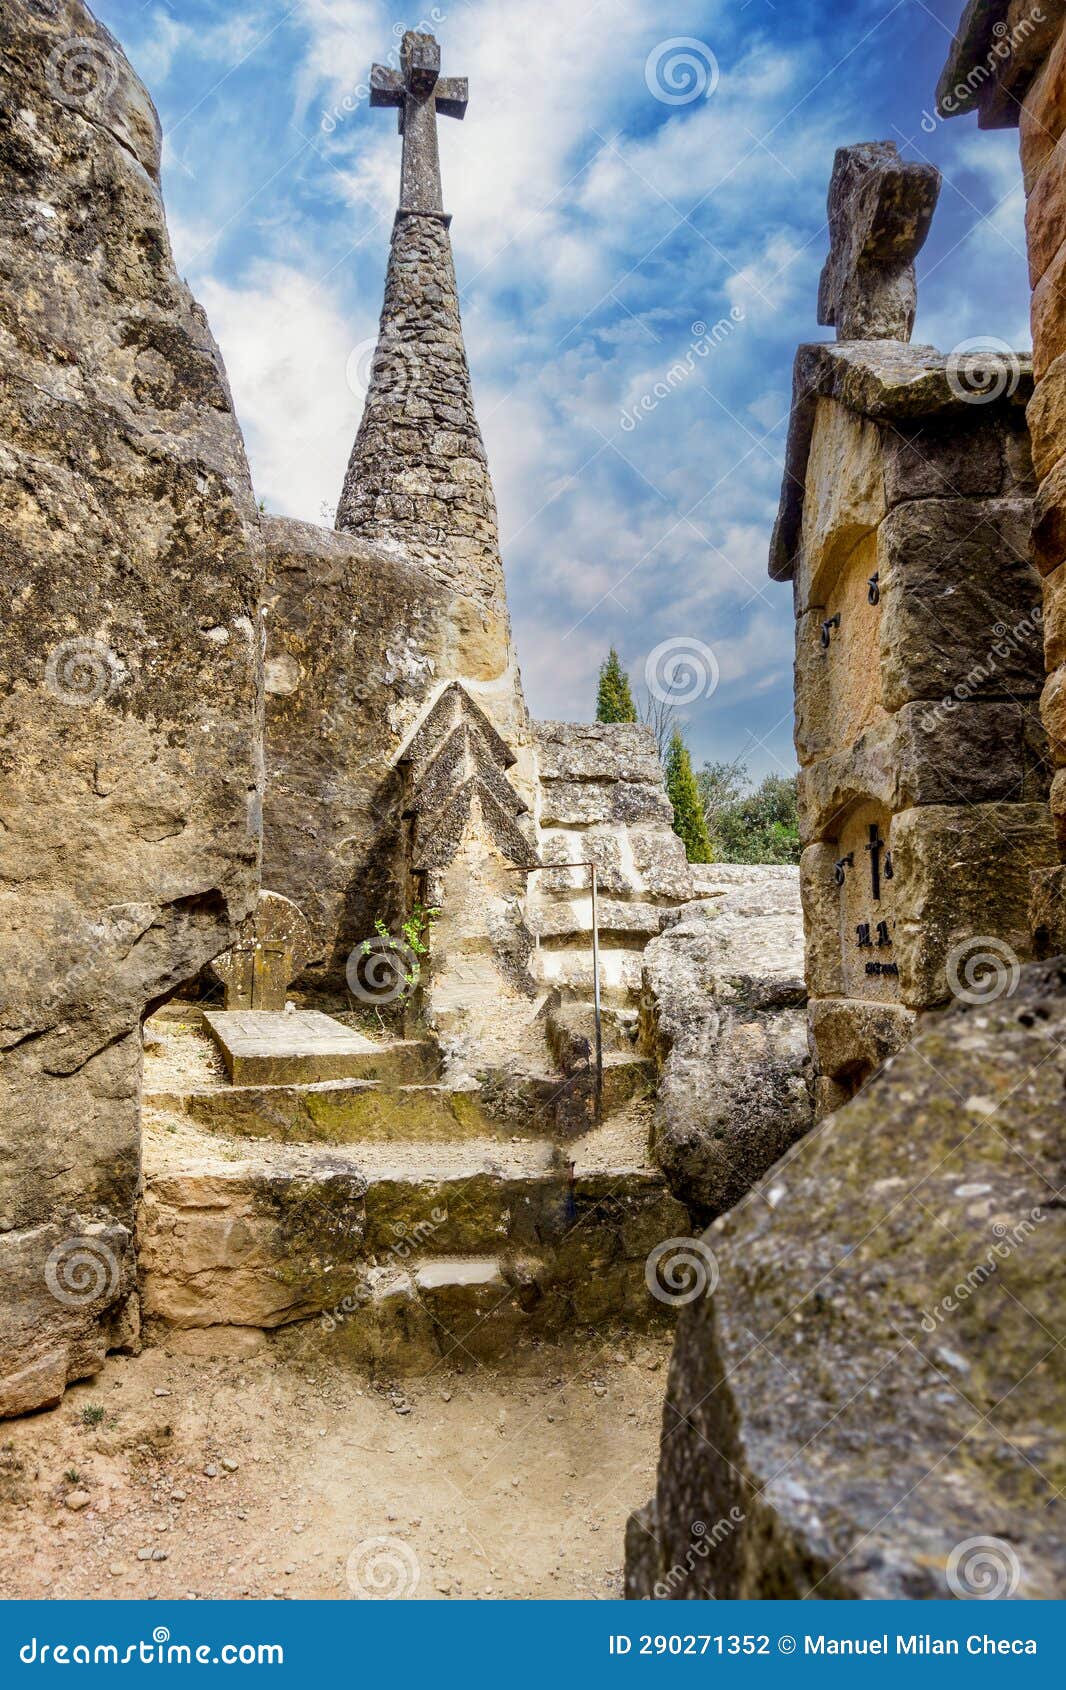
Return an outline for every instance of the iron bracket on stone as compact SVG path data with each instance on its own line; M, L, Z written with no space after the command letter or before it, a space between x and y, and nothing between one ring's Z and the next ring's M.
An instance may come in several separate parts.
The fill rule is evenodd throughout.
M834 866L834 880L838 887L844 887L846 876L846 869L854 866L854 853L851 852L837 861Z
M879 572L875 572L868 580L868 601L870 605L875 606L880 602L880 593Z
M841 624L841 615L839 612L821 623L821 644L824 649L828 649L830 645L832 629L839 629Z

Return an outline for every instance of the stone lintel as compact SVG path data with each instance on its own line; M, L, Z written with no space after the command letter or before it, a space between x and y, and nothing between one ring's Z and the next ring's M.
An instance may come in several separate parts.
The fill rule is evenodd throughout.
M974 399L949 365L949 357L930 346L885 340L806 344L798 347L793 372L793 395L780 506L771 543L769 573L777 581L791 580L801 533L807 469L818 399L831 398L864 417L883 424L913 425L920 420L973 416ZM1032 358L1025 354L988 354L986 364L990 372L1002 365L1004 396L982 404L983 415L993 417L1023 410L1033 392Z

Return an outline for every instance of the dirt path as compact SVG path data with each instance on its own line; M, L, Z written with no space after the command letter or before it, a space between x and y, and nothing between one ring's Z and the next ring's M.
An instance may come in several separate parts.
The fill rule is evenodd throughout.
M57 1409L0 1425L0 1597L323 1598L407 1593L420 1598L603 1598L620 1596L624 1519L652 1490L670 1337L623 1334L601 1347L543 1348L523 1373L456 1371L394 1385L373 1385L311 1353L301 1356L267 1347L245 1359L198 1358L149 1348L140 1358L112 1357L96 1380L72 1388Z

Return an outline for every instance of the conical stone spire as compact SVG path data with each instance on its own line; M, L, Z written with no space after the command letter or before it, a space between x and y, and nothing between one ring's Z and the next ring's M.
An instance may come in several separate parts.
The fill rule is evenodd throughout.
M434 37L408 32L403 41L400 73L375 65L371 80L373 105L399 105L404 147L401 201L394 225L379 334L360 426L349 462L336 519L336 528L398 545L438 581L499 611L505 603L494 494L473 402L446 214L442 211L436 137L436 112L462 117L466 102L466 82L439 78L440 52Z

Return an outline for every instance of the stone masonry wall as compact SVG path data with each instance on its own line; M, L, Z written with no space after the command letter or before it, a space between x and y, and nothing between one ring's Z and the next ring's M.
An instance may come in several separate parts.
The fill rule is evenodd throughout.
M1038 483L1031 540L1033 561L1043 580L1046 681L1041 705L1055 767L1050 796L1060 859L1066 860L1066 33L1064 0L1045 0L1036 8L1027 0L989 0L982 8L967 7L937 92L941 114L948 117L976 109L982 127L1018 127L1026 206L1025 229L1028 247L1035 388L1028 410L1034 466ZM1033 925L1043 954L1066 951L1066 867L1060 864L1034 875Z
M1029 387L1026 369L1003 359L1001 398L974 403L946 360L932 350L887 341L800 349L788 468L772 572L792 577L796 614L796 721L811 1035L821 1114L845 1101L910 1034L915 1013L973 985L975 971L1029 955L1030 875L1055 862L1055 844L1046 804L1049 770L1038 702L1043 676L1039 579L1027 559L1032 479L1023 408Z
M257 516L224 369L202 313L173 268L159 188L160 128L151 102L114 41L77 0L5 0L0 19L0 563L5 603L0 655L0 1181L0 1415L56 1402L68 1381L96 1371L108 1346L136 1341L132 1230L139 1181L140 1019L226 946L254 900L258 869L261 777L260 558Z

